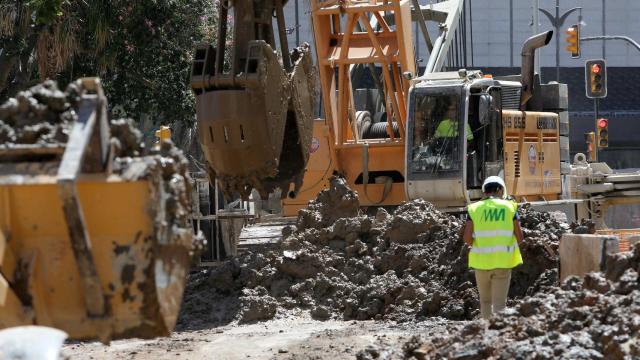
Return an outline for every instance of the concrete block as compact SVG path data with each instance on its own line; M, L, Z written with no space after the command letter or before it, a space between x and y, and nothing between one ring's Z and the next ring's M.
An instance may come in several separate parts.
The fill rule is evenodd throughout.
M559 248L560 264L560 282L572 275L581 277L590 272L606 270L606 258L607 254L615 253L619 251L619 240L617 236L605 235L581 234L564 234L561 239Z

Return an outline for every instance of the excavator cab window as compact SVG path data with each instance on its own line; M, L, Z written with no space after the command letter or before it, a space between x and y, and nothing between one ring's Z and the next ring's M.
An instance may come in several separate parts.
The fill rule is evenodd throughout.
M462 157L464 144L461 138L465 137L470 142L473 138L467 121L460 121L465 118L460 99L459 90L454 91L441 91L432 94L428 93L414 92L413 121L409 122L410 128L411 153L408 158L410 171L414 173L430 176L458 176L462 171Z

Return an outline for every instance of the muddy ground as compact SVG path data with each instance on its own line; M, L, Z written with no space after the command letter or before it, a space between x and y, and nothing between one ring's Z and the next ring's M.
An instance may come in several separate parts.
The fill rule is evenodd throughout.
M272 359L377 359L403 358L424 339L456 333L478 315L478 300L472 273L466 266L467 255L460 236L463 222L456 218L439 212L430 204L420 200L408 202L390 213L381 209L373 218L360 213L357 193L350 190L342 179L333 177L330 189L321 193L299 216L295 226L283 229L283 240L275 250L246 254L212 269L195 269L190 275L176 331L170 338L147 341L118 341L108 347L94 343L68 344L64 355L74 358L136 358L243 359L247 358ZM570 227L549 214L537 212L525 207L519 212L527 243L522 250L526 263L514 272L509 304L514 305L527 295L545 293L557 285L557 239Z
M171 337L152 340L128 340L116 341L108 346L98 343L74 343L65 345L63 356L68 359L218 359L280 359L284 360L303 359L334 360L343 359L355 359L365 348L373 352L381 351L380 355L401 353L403 344L417 334L436 333L463 323L440 320L435 320L413 323L398 323L386 321L319 321L306 317L293 317L286 319L281 319L242 325L224 326L207 329L175 332Z
M491 320L457 321L432 318L425 321L398 322L386 320L344 321L336 320L318 321L301 314L250 324L233 324L198 330L177 331L169 338L145 341L135 340L115 341L109 347L98 343L71 343L66 345L63 353L65 358L82 359L243 359L251 358L262 359L466 359L640 359L640 288L640 245L631 251L610 256L605 273L589 273L584 280L570 277L560 286L553 286L521 300Z

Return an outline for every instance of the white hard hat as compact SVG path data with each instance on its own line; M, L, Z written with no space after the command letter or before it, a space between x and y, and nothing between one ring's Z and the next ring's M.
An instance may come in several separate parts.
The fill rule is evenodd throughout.
M494 184L499 184L505 191L506 193L506 186L503 179L501 177L497 176L488 176L484 181L482 187L482 191L486 193L485 188L488 184L496 183Z

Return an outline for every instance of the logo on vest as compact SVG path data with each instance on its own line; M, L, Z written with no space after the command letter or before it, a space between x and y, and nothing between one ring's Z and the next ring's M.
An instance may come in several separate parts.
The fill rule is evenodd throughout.
M484 209L483 214L482 221L485 222L505 221L506 214L506 210L504 208L502 209Z

